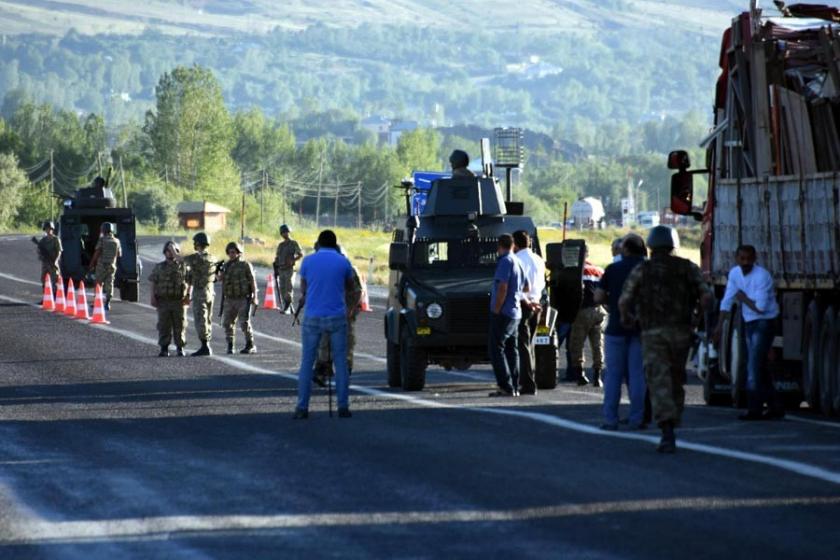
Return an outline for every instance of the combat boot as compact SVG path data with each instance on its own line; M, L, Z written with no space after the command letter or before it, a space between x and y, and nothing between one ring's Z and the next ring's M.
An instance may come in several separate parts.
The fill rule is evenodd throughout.
M168 346L161 345L160 348L161 349L159 355L159 357L169 357Z
M176 356L180 357L184 357L185 355L183 348L183 347L178 346L176 350Z
M202 341L201 346L198 350L192 353L191 356L207 356L212 355L212 351L208 345L207 341Z
M232 354L234 353L233 348L233 341L232 339L228 339L227 342L227 348L226 353L228 354Z
M673 454L676 450L676 443L673 422L668 421L661 425L662 434L660 442L657 448L658 453Z
M246 341L246 343L245 347L240 351L240 354L254 354L256 353L256 349L252 339L251 340Z
M592 379L591 382L594 387L603 388L602 377L602 369L593 369Z

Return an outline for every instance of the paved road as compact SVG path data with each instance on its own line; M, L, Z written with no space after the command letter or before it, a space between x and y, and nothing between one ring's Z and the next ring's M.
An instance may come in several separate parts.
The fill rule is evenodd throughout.
M480 558L840 558L840 424L801 412L780 423L740 424L731 410L701 407L693 385L678 454L665 457L654 453L655 433L599 432L599 391L568 386L502 404L486 398L492 375L484 368L458 375L432 370L426 392L411 395L385 388L380 312L361 318L351 420L328 419L325 394L317 393L309 421L291 421L299 356L298 335L289 318L275 313L257 313L259 355L209 358L156 358L153 310L143 305L115 302L110 326L99 328L40 311L31 304L38 298L37 267L31 244L19 236L0 237L0 558L309 558L313 557Z

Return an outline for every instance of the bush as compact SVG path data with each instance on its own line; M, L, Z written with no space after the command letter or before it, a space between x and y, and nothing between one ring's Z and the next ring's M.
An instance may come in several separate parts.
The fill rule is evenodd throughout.
M134 210L137 221L146 225L151 225L161 228L166 228L174 225L176 216L175 203L172 197L161 187L148 187L144 189L129 193L128 198L129 207Z

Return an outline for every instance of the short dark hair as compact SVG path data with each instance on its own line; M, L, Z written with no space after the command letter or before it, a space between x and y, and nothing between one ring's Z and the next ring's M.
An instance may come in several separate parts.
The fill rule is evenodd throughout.
M323 230L318 237L317 243L320 248L327 248L336 249L338 244L336 234L331 230Z
M736 255L743 252L748 254L754 257L757 256L757 252L756 248L752 245L747 244L739 245L736 251Z
M529 234L524 230L518 230L513 233L513 240L516 246L522 248L529 248L531 244Z
M637 234L628 234L622 241L622 249L627 251L628 255L639 256L645 256L647 253L646 245L643 238Z
M498 245L504 249L509 250L512 248L514 241L513 237L509 234L501 234L498 239Z

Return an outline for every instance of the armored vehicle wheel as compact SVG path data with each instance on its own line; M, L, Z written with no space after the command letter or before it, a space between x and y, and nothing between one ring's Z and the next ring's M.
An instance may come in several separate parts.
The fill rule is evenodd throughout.
M427 365L427 357L425 351L416 347L405 329L401 333L400 356L401 383L404 391L420 391L424 388L425 382L425 376Z
M710 370L703 381L703 394L704 402L709 406L732 406L732 397L730 393L718 391L714 390L714 385L719 378L717 372Z
M134 282L125 282L124 285L120 289L120 297L122 301L135 302L139 301L138 283Z
M535 380L537 388L543 390L550 390L555 388L557 384L557 362L558 354L556 345L540 345L535 347Z
M388 386L392 388L397 388L402 386L400 359L400 346L387 341L386 356L386 362Z

